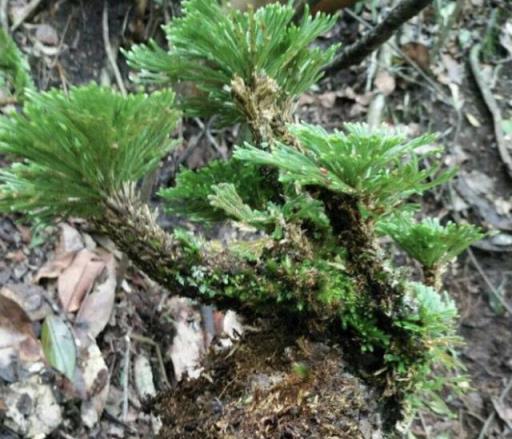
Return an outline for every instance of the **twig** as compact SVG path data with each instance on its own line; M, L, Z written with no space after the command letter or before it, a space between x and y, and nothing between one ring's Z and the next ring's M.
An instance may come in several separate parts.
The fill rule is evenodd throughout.
M404 59L416 72L431 85L433 89L442 99L446 103L451 106L453 106L453 104L449 102L450 99L433 79L426 74L423 69L418 66L416 62L415 62L392 41L388 41L387 44L391 47L393 51ZM374 31L376 28L353 12L349 8L345 12L354 19L362 24L367 27L370 31ZM411 79L408 79L406 75L397 72L397 75L407 80L411 81Z
M484 101L488 108L493 118L496 141L498 150L502 160L506 166L509 176L512 177L512 157L508 150L504 135L501 112L494 96L482 75L479 61L480 45L476 44L470 51L470 63L471 69L481 93Z
M13 32L33 14L38 7L42 0L32 0L30 3L23 8L20 15L17 20L18 21L15 21L11 27L11 32Z
M493 411L486 420L478 437L478 439L484 439L487 435L488 430L494 421L495 417L495 411ZM499 400L500 403L503 403L507 395L512 388L512 378L511 378L508 383L507 385L500 395Z
M131 346L130 331L125 335L126 346L124 362L124 372L122 384L123 384L123 395L122 418L123 422L126 422L128 414L128 405L129 400L128 395L129 390L128 388L129 384L130 366L130 350Z
M489 278L485 272L482 268L471 249L466 250L473 264L488 287L493 296L495 297L506 310L512 317L512 306L507 303L504 297L498 292Z
M418 14L426 7L432 3L432 0L402 0L397 6L393 8L387 16L373 29L369 31L353 44L345 48L335 59L328 68L331 71L340 70L361 62L367 56L390 38L402 24Z
M148 344L154 347L156 351L160 369L160 372L165 385L170 388L171 386L170 382L168 378L164 363L163 358L159 344L147 337L140 335L136 334L132 334L132 338L140 342Z
M104 4L102 19L103 29L103 37L106 54L114 74L118 86L122 95L126 97L127 92L120 72L116 61L116 57L114 53L110 42L108 20L108 8L106 0Z

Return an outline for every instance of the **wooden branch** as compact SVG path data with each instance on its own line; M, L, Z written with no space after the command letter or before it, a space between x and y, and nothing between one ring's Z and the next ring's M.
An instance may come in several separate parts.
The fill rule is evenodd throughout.
M361 62L367 56L384 43L394 34L401 25L418 14L425 8L431 4L433 0L402 0L380 23L354 43L343 50L328 67L327 70L331 72L341 70Z

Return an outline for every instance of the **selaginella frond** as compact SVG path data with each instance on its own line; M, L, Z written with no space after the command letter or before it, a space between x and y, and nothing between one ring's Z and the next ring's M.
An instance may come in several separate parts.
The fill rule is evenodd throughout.
M459 341L455 334L457 312L452 300L442 291L440 276L446 264L482 235L473 226L442 225L436 220L414 221L408 199L452 178L453 170L441 170L439 151L420 147L435 142L435 136L426 135L413 139L390 129L369 130L364 124L347 124L330 133L318 126L291 122L296 99L322 76L322 69L333 58L336 46L326 50L312 47L315 38L332 27L336 18L320 14L297 19L291 5L274 4L245 12L231 10L213 0L188 0L183 3L183 15L164 27L170 47L163 50L154 43L133 47L126 55L131 66L137 70L137 80L161 87L165 91L124 96L93 85L71 89L68 96L56 90L44 93L27 92L23 113L0 119L0 150L18 161L1 173L0 208L4 211L16 211L47 221L72 215L89 219L92 225L109 236L147 274L179 294L254 314L291 313L338 329L356 351L372 353L373 361L369 379L379 388L384 399L401 409L433 399L437 388L431 379L433 369L456 367L453 348ZM213 116L219 125L245 124L251 133L227 161L214 161L198 171L181 170L173 187L160 189L163 206L170 213L203 223L216 223L230 219L257 230L253 239L231 243L228 247L179 230L167 232L158 227L154 214L137 194L136 183L156 166L176 143L169 139L181 112L195 116ZM384 253L379 243L380 235L388 235L425 269L425 283L414 282ZM193 84L196 92L177 98L165 88L181 83Z

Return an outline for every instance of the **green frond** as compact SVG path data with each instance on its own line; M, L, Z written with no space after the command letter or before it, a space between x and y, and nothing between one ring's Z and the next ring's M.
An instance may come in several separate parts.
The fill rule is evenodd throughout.
M201 222L218 222L230 218L229 214L223 209L211 204L209 197L215 195L215 186L224 183L232 183L241 201L255 209L261 209L266 207L266 203L274 194L274 190L265 184L264 177L257 167L243 163L237 160L230 159L226 161L214 161L196 171L184 169L177 174L175 186L160 190L159 195L163 198L168 213L186 216L189 220Z
M71 89L68 96L57 90L39 94L34 92L28 93L23 112L0 120L0 151L20 161L0 173L0 211L19 211L45 219L63 215L77 215L87 217L101 212L101 202L130 182L135 182L157 166L160 159L169 151L173 144L168 137L177 123L179 113L171 108L173 101L173 92L154 93L148 96L141 94L124 97L109 89L91 85Z
M311 43L320 35L328 31L335 23L337 17L318 14L313 17L306 11L302 20L297 25L293 21L295 11L292 5L270 4L255 11L243 12L224 7L216 0L188 0L183 3L184 16L164 26L170 49L167 53L153 42L146 45L135 46L126 54L129 64L140 72L138 76L142 82L159 83L185 81L193 83L205 94L205 98L189 99L184 103L188 114L204 116L218 115L223 123L229 124L244 119L231 98L230 85L234 77L239 77L247 84L252 84L255 75L265 75L275 80L283 93L276 99L287 99L299 95L321 78L321 69L332 60L337 46L328 49L310 48Z
M379 233L389 235L407 254L420 262L424 267L431 268L435 266L441 266L452 260L466 249L473 243L483 238L485 234L477 227L466 224L457 224L450 222L443 226L437 218L427 218L420 222L416 222L410 214L392 215L378 224Z
M35 88L32 80L28 63L24 56L10 36L0 27L0 79L4 78L11 86L15 95L20 99L21 99L26 88L31 89Z
M409 141L403 135L382 129L370 132L365 124L344 124L346 133L337 131L330 134L318 126L299 124L288 127L290 132L296 136L302 146L302 150L278 142L271 151L259 149L247 144L235 151L235 158L255 164L275 166L281 170L280 181L294 183L304 186L312 185L324 187L332 191L357 196L369 210L377 212L386 212L396 207L405 198L413 194L422 192L449 179L454 171L445 172L438 176L439 166L420 169L420 159L432 153L422 153L420 147L433 141L433 135L425 135Z
M253 209L245 203L237 192L236 187L231 183L222 183L212 187L214 194L208 196L209 201L212 206L222 210L230 217L248 225L259 226L273 223L274 219L268 212L264 212Z

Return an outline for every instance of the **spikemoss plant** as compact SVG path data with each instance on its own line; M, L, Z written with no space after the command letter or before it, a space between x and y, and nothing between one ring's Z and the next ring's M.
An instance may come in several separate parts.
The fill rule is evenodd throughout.
M181 170L174 187L161 189L162 204L168 211L205 224L233 220L255 229L254 238L225 245L176 230L167 233L157 225L155 215L138 195L137 181L156 166L173 145L168 139L178 118L169 91L125 97L96 86L71 88L68 97L57 91L28 94L24 112L0 121L0 151L19 161L1 174L0 208L47 219L76 214L88 219L97 230L106 233L146 273L178 294L256 314L293 315L316 327L335 328L352 352L369 356L368 369L360 371L380 390L388 419L395 422L406 407L432 397L438 389L429 385L431 372L439 367L454 368L456 308L437 282L412 283L381 250L377 232L391 236L428 269L448 261L481 236L472 226L441 226L432 219L417 225L394 213L407 210L408 198L443 183L454 174L452 170L440 171L437 154L423 161L428 154L422 146L435 140L430 134L412 140L390 129L370 130L364 124L347 124L331 134L316 125L291 124L294 100L321 76L321 69L331 59L335 49L323 50L310 48L314 38L334 25L334 19L321 14L294 22L292 6L273 4L252 12L226 12L216 0L185 0L183 16L164 27L171 47L166 51L153 44L135 47L127 54L130 64L139 69L139 77L152 84L191 82L202 92L193 99L180 98L178 106L188 114L219 116L223 124L243 122L253 135L247 142L241 142L229 160L213 162L196 172Z

